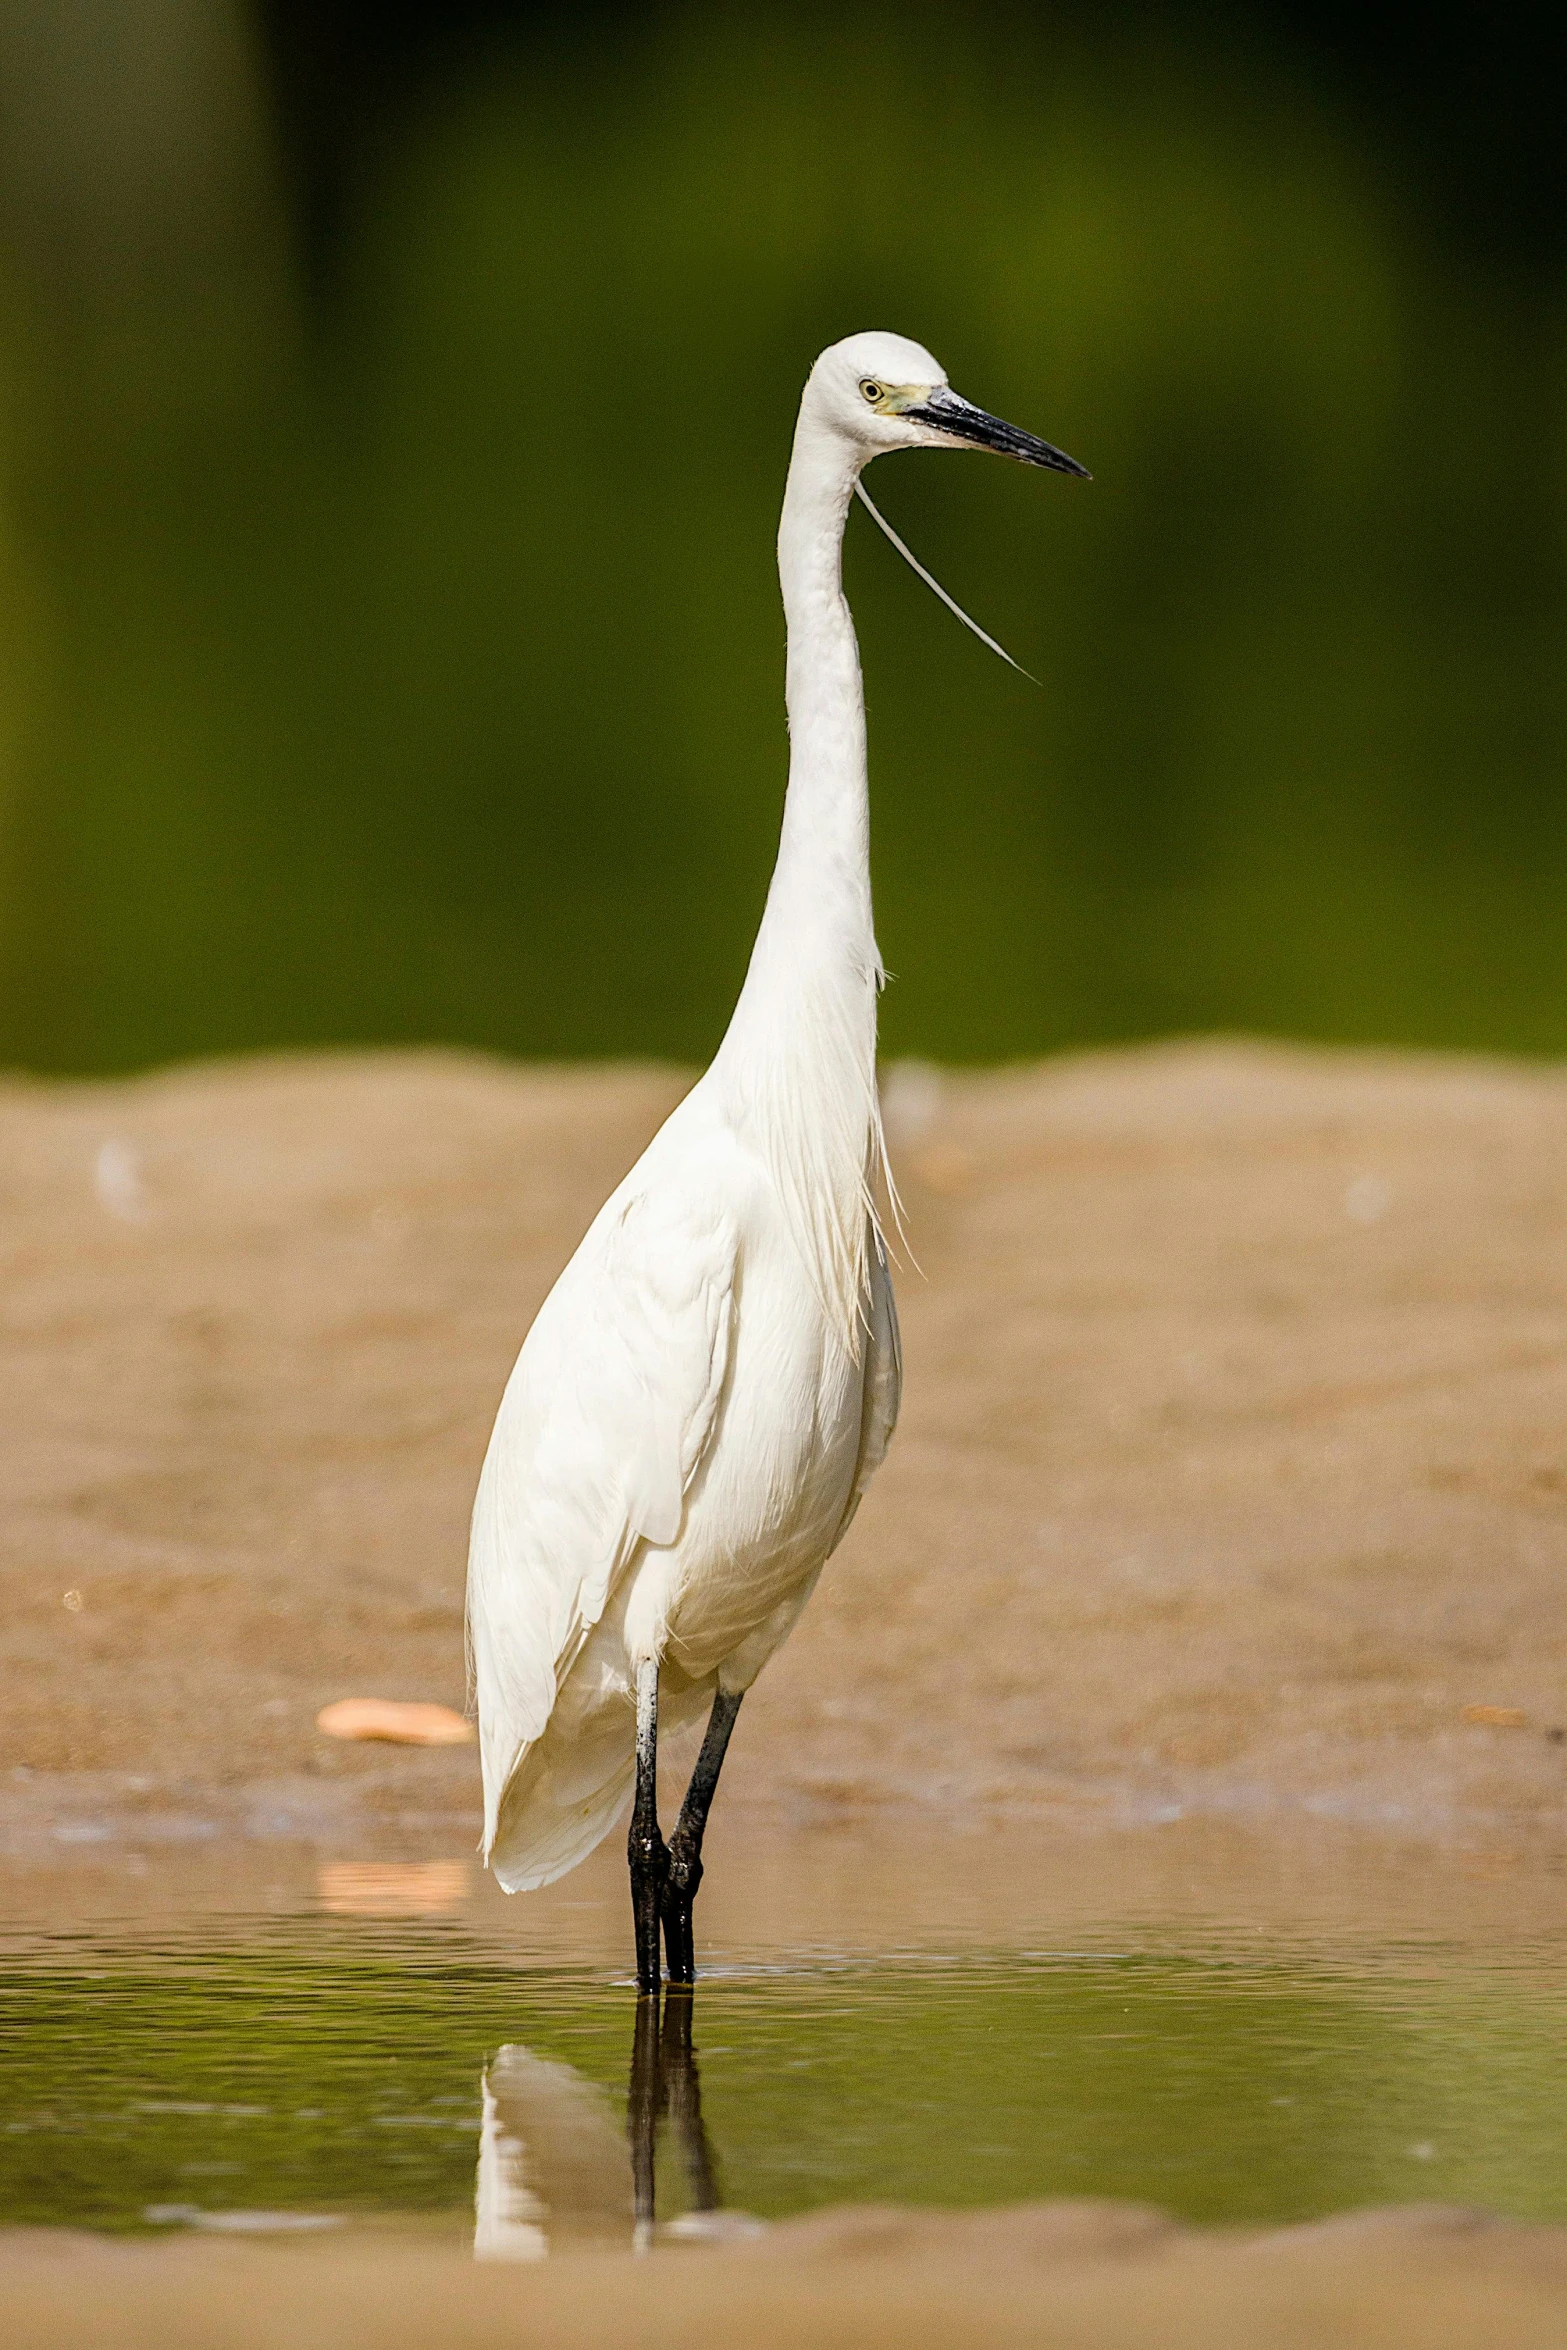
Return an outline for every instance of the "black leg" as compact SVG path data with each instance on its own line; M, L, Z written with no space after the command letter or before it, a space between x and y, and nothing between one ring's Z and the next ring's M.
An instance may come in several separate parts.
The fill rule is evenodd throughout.
M637 1698L636 1791L627 1845L634 1920L639 1995L656 1997L660 1983L660 1917L670 1866L669 1853L658 1828L656 1779L658 1667L650 1662L638 1668Z
M743 1693L728 1696L720 1691L715 1698L706 1734L667 1854L661 1903L670 1983L691 1984L695 1975L692 1906L703 1875L701 1849L705 1827L731 1733L741 1705Z
M655 2164L657 2128L665 2100L660 2047L660 2008L657 1994L637 2002L627 2116L627 2130L630 2143L633 2187L634 2248L640 2251L652 2246L655 2211Z

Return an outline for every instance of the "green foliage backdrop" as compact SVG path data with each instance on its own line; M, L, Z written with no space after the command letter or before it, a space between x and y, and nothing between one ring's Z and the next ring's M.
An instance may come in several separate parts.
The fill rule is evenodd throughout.
M236 131L119 238L45 250L20 199L0 321L0 1057L43 1069L110 1069L193 1052L311 1041L445 1039L527 1054L705 1054L722 1030L766 886L785 765L773 534L798 386L822 343L870 324L929 342L967 394L1060 442L1095 470L1091 487L971 459L897 457L871 486L925 560L1042 681L1030 687L968 640L856 514L846 561L867 671L887 1048L962 1060L1209 1027L1560 1052L1567 1044L1565 360L1559 312L1444 248L1351 134L1279 64L1128 41L1025 43L915 6L848 29L743 10L670 17L610 50L542 41L497 52L412 110L354 189L337 307L313 311L293 281L244 45L220 51Z

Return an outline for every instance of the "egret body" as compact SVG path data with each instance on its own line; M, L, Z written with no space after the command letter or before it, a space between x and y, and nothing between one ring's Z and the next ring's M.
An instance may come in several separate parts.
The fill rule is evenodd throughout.
M872 922L865 717L856 637L840 579L846 509L868 461L893 449L978 447L1075 474L1073 459L957 398L931 354L900 337L870 332L833 345L816 361L802 398L779 531L791 757L777 862L744 985L719 1053L600 1212L532 1324L501 1402L473 1509L467 1604L485 1789L484 1854L506 1890L543 1887L598 1845L634 1792L629 1851L640 1989L657 1990L662 1928L671 1981L693 1978L691 1911L708 1808L742 1696L792 1628L890 1444L902 1376L893 1293L871 1190L882 1147L876 1084L876 1001L882 973ZM657 1827L655 1783L658 1726L710 1718L689 1793L667 1847Z

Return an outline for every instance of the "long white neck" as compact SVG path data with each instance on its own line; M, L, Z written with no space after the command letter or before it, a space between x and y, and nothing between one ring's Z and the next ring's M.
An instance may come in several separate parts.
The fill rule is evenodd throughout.
M864 1267L868 1164L879 1133L875 1091L876 997L882 974L872 921L865 713L857 642L841 579L841 541L860 462L839 435L813 422L808 399L797 428L779 532L779 568L788 632L786 687L791 757L778 857L744 986L712 1072L734 1114L757 1130L788 1197L819 1284L831 1291L834 1314L857 1318Z
M794 444L779 533L779 569L788 633L786 696L791 746L790 770L777 861L746 981L722 1049L725 1059L765 1049L822 989L872 990L879 973L871 904L865 714L857 641L840 577L844 521L860 467L838 434L824 431L802 413Z

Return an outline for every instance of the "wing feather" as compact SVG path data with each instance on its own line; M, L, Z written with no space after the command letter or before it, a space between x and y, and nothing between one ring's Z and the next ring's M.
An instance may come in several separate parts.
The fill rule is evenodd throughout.
M609 1202L531 1328L501 1402L475 1501L469 1559L469 1634L480 1726L488 1851L506 1782L548 1721L560 1685L640 1543L670 1545L681 1532L687 1491L712 1441L729 1362L737 1253L735 1222L698 1189L665 1184Z

